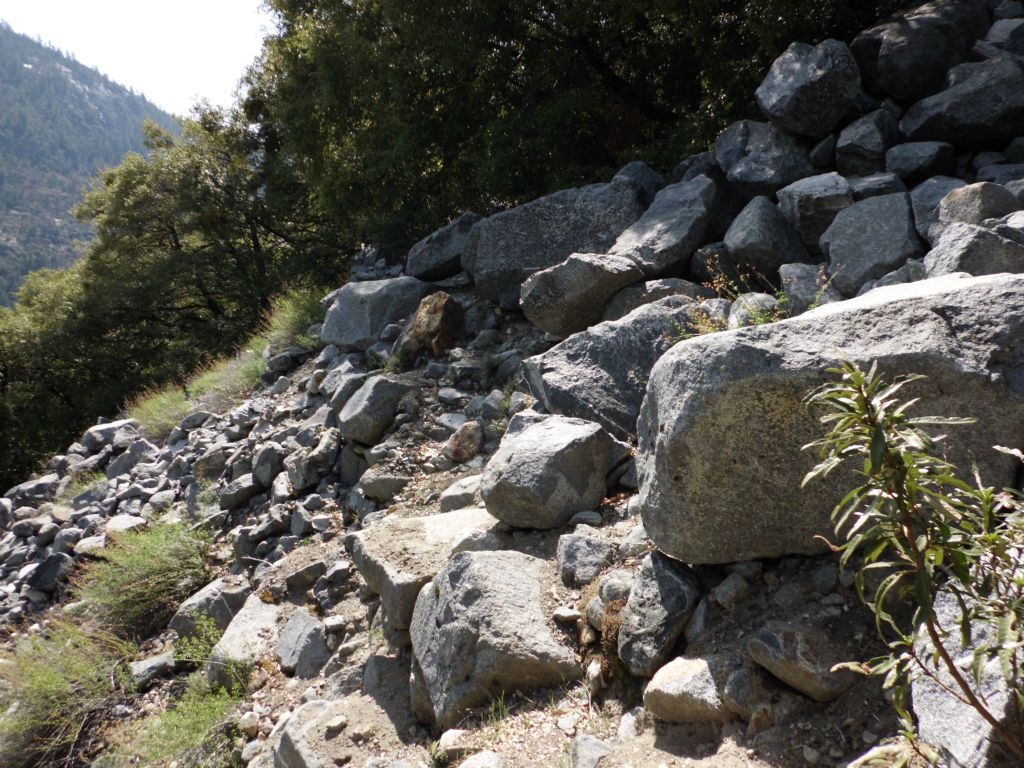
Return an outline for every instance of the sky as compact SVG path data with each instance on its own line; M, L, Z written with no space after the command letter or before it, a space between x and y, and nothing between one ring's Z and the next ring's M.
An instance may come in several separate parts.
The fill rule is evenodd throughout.
M229 105L244 70L257 57L263 37L273 29L272 15L262 7L262 0L172 0L168 2L141 0L0 0L0 17L15 31L44 41L114 80L139 92L163 110L185 116L198 98L205 98L215 105Z

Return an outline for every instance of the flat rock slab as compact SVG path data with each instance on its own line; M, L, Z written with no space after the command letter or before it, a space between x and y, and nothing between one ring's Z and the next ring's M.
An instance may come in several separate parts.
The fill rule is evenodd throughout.
M341 350L364 350L377 341L381 332L387 324L399 321L415 312L422 298L431 291L431 285L412 277L405 276L391 279L348 283L340 289L325 317L321 337L325 343L335 345Z
M522 553L509 551L458 553L422 591L416 605L411 631L414 658L436 722L440 728L453 728L470 708L484 704L506 691L535 689L559 685L579 678L583 671L573 652L557 640L548 622L549 610L543 599L546 562Z
M759 630L747 643L748 652L754 661L778 679L818 702L826 703L835 700L853 684L853 673L844 671L832 672L831 667L839 661L825 643L825 639L810 631L779 622L771 622Z
M826 369L845 359L867 366L877 360L884 375L916 372L930 377L905 390L908 397L922 396L918 413L978 418L974 425L955 427L947 444L950 460L966 472L973 454L986 484L1000 486L1014 483L1015 461L991 449L993 445L1018 445L1024 424L1024 277L1002 275L972 278L946 277L877 289L854 300L826 305L791 320L689 339L675 346L653 368L639 423L640 506L648 535L662 551L688 563L724 563L823 551L815 536L832 536L830 512L857 480L842 470L801 490L802 477L816 464L816 455L800 447L822 436L818 417L801 404L808 391L827 380Z
M210 683L229 687L237 682L238 670L248 670L259 659L272 653L277 639L277 623L281 608L276 605L263 602L259 595L249 595L240 611L236 614L220 639L211 652L205 668L207 679Z
M469 508L425 517L411 518L388 518L379 524L352 535L346 542L354 563L365 581L380 596L387 620L392 628L402 630L410 626L417 597L422 589L445 565L459 543L473 547L474 534L490 534L499 522L484 509Z

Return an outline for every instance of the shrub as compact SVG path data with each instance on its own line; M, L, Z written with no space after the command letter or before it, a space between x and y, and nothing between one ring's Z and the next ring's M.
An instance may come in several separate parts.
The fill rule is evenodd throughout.
M867 662L842 665L867 674L885 676L884 685L893 691L893 704L910 730L909 683L914 675L926 675L957 699L974 708L987 721L996 737L1018 760L1024 760L1024 679L1020 674L1022 655L1021 629L1024 618L1024 582L1021 559L1024 548L1024 526L1018 492L984 487L976 472L973 486L956 477L956 468L936 455L941 437L933 437L921 427L966 423L964 419L912 418L906 414L915 401L901 402L897 395L903 386L924 377L903 375L890 384L873 367L866 373L848 362L834 372L840 382L827 384L809 394L808 403L828 409L821 421L830 427L825 437L805 447L819 449L820 463L805 477L804 484L849 462L862 462L864 484L852 489L832 513L837 534L845 540L838 547L844 568L856 554L861 558L855 580L860 597L875 615L877 629L890 652ZM977 689L983 670L997 659L1012 700L1004 723L1003 712L993 712ZM959 607L957 626L942 626L934 609L939 593L952 595ZM964 646L975 645L971 674L956 664L954 640ZM881 574L872 596L866 594L865 577L868 572ZM929 639L935 652L924 654L916 640L923 636ZM914 606L909 622L894 607L903 603ZM989 625L988 641L972 631L977 624ZM1023 459L1020 451L998 448Z
M314 285L304 285L292 289L274 299L266 320L266 328L265 337L272 349L277 350L293 345L297 345L307 349L316 349L322 346L322 341L308 334L308 327L323 322L325 311L320 302L330 289Z
M60 765L80 745L80 737L113 706L124 698L121 670L122 662L134 651L130 644L104 631L61 621L52 623L45 631L20 640L12 650L0 654L0 707L6 711L0 722L0 764L13 768Z
M195 621L195 630L191 636L177 639L174 644L174 653L175 659L178 664L196 665L201 664L208 660L213 649L221 637L223 632L212 618L208 616L198 616Z
M201 533L191 531L183 524L166 524L120 535L103 551L101 559L87 567L76 583L81 598L96 607L104 621L122 636L143 637L163 627L183 600L209 581L212 575L207 562L210 544L208 538Z

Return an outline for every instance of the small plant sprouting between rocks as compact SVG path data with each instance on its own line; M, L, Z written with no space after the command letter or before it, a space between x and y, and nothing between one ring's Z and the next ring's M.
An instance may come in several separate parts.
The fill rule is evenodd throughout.
M821 420L829 429L825 437L804 447L819 450L820 462L804 479L804 485L849 462L859 462L865 483L851 490L832 513L844 568L857 556L861 558L855 581L861 600L870 608L890 653L868 661L840 665L866 674L884 676L884 686L893 691L893 704L911 733L913 725L909 710L909 685L914 676L927 676L953 697L974 708L983 717L1000 743L1018 759L1024 761L1024 684L1021 630L1024 619L1024 520L1019 492L984 487L976 471L973 486L956 476L956 468L936 455L940 438L925 432L925 426L963 424L971 420L951 418L912 418L907 413L916 400L902 401L897 395L904 386L924 377L902 375L890 383L873 367L866 373L853 363L829 371L840 379L822 386L808 396L807 403L828 410ZM1010 695L1009 713L994 712L979 691L981 675L996 660ZM934 611L937 598L944 593L954 597L959 608L957 625L942 624ZM966 648L973 643L974 653L970 672L956 665L954 643ZM866 595L865 584L868 573L881 574L873 595ZM912 617L905 621L893 607L901 603L913 605ZM933 652L923 652L919 637L929 639ZM996 448L1024 460L1020 450ZM992 632L975 632L976 627L987 626Z

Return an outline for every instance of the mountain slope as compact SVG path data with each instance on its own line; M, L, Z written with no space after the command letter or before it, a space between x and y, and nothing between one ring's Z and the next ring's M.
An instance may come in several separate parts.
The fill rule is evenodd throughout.
M175 120L139 95L53 49L16 32L0 21L0 155L0 304L9 304L25 275L36 268L66 266L80 255L75 241L90 236L90 228L68 214L92 176L101 168L118 163L126 152L144 150L142 125L147 118L176 131Z

